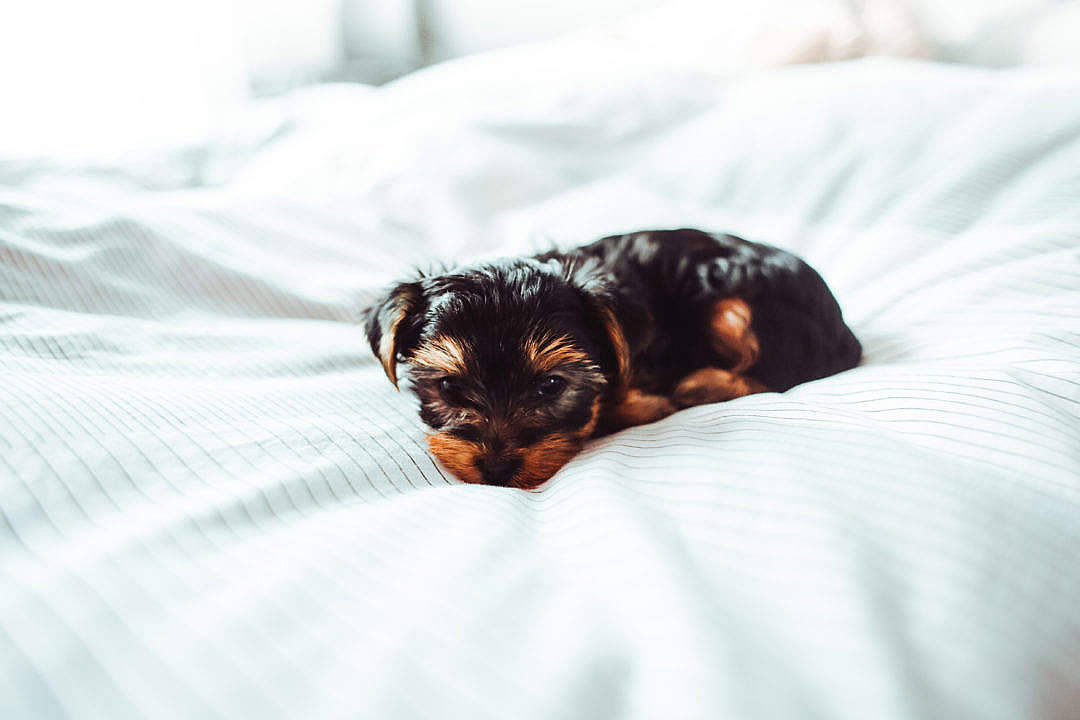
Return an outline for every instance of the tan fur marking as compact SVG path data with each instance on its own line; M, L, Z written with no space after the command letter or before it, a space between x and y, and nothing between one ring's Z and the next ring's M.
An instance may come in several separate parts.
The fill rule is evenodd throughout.
M593 434L600 418L601 401L599 397L593 402L590 419L582 429L572 434L558 434L547 438L532 446L525 448L521 456L522 466L513 483L517 487L524 489L534 489L552 476L581 450L586 440Z
M599 395L594 401L591 408L591 414L590 419L580 432L581 436L586 438L591 436L595 431L599 421L602 405Z
M525 449L521 455L522 465L514 480L514 485L523 489L533 489L547 480L580 451L584 443L583 435L558 434L549 437L536 444Z
M445 336L438 336L426 343L414 353L410 361L415 366L439 370L451 375L462 375L466 373L465 347L455 339Z
M760 349L757 337L751 328L752 313L749 305L741 298L729 298L716 302L712 307L709 326L710 340L716 352L730 359L734 364L731 370L736 373L744 372L756 362L760 354Z
M531 337L526 341L524 347L526 357L533 368L539 373L548 372L562 365L571 364L593 365L592 358L586 353L573 345L571 340L564 336L553 336L546 335L540 338Z
M457 477L467 483L482 483L483 479L475 464L477 458L481 452L481 447L474 443L443 433L434 433L427 436L428 446L434 456L449 470Z
M630 388L612 410L612 418L616 425L623 428L655 422L675 412L677 408L666 398L662 396L643 392L637 389Z
M628 384L630 375L630 350L621 326L610 309L603 309L604 325L614 349L618 372L619 385L625 386Z
M677 385L673 394L673 400L681 407L686 407L729 400L755 393L768 392L768 388L752 379L720 368L703 368L688 375Z

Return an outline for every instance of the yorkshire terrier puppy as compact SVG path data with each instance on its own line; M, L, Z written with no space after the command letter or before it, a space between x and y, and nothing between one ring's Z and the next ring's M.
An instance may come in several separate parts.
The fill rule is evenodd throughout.
M549 251L538 256L484 264L402 282L367 311L366 329L369 342L392 384L398 385L398 363L408 363L411 388L419 398L421 419L431 428L428 446L441 463L463 481L532 489L544 482L581 450L587 439L631 426L657 421L683 408L762 392L779 391L855 367L861 358L861 344L845 324L838 304L818 273L798 257L781 250L728 235L683 229L650 231L606 237L569 252Z

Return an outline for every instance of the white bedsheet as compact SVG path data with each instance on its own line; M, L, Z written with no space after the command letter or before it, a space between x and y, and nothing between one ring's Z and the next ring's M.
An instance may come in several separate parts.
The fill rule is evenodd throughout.
M733 82L656 62L582 64L549 51L534 50L462 60L378 90L322 87L252 111L227 140L138 167L67 170L23 164L0 166L0 718L126 718L1074 718L1080 709L1080 80L1029 71L1001 73L887 60L789 69ZM425 453L413 401L394 391L368 353L356 315L373 290L418 260L509 253L633 228L686 225L731 231L801 252L829 280L867 351L862 368L790 391L697 408L592 444L538 493L458 484Z

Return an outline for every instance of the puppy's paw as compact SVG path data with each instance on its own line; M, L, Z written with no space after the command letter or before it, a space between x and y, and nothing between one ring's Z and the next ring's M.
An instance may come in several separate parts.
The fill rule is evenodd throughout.
M677 408L671 401L662 396L644 392L635 388L631 388L625 392L619 403L613 408L611 420L614 427L618 429L656 422L676 412Z
M755 393L767 392L768 388L752 379L724 369L708 367L695 371L679 382L674 391L672 398L676 405L684 408L698 405L725 401Z
M752 314L750 306L742 299L733 297L716 301L712 306L709 324L709 339L714 350L721 356L730 360L732 372L742 372L750 368L757 360L760 354L759 341L751 326Z
M741 338L749 332L752 318L752 313L748 304L740 299L736 298L729 298L716 302L713 308L714 324L725 327L732 336Z

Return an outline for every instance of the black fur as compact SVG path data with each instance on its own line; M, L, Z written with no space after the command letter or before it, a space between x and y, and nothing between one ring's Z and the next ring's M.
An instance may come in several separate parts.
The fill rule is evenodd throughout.
M502 485L517 471L527 450L550 438L602 433L615 427L597 418L597 408L605 408L630 387L667 398L681 379L701 368L726 366L706 337L709 308L721 298L742 298L752 309L752 328L760 343L760 358L744 374L777 392L851 368L861 360L861 346L843 320L839 306L819 274L792 253L726 235L684 229L649 231L607 237L568 252L550 251L537 256L475 266L416 279L396 286L367 313L367 335L373 351L380 356L392 381L396 362L410 363L410 385L421 401L421 418L433 431L476 445L475 463L484 481ZM565 338L578 352L575 359L546 372L537 372L526 357L525 340L546 335ZM417 361L432 344L450 338L462 353L462 367L454 372ZM630 368L620 368L618 346L611 324L624 336ZM544 381L562 386L552 398L541 394Z
M647 380L642 388L665 395L679 379L699 368L719 363L701 336L709 302L726 296L747 299L753 310L753 329L761 341L762 355L747 375L778 392L855 367L861 358L861 345L843 320L841 309L821 276L805 262L787 251L724 234L711 234L691 229L640 232L606 237L564 254L553 250L538 257L559 264L596 262L598 273L612 278L618 316L627 330L636 373Z
M421 418L437 431L453 424L454 409L465 408L491 414L506 415L519 408L533 414L533 421L511 432L522 445L532 444L550 432L583 427L588 420L588 407L605 386L602 367L609 352L592 327L593 321L584 294L557 273L532 260L516 260L497 265L485 265L419 280L425 302L400 350L406 363L422 344L441 335L458 339L466 348L467 374L456 376L449 392L436 385L446 377L444 372L415 368L410 375L421 402ZM566 366L559 371L570 382L556 402L541 402L535 396L536 385L544 379L531 371L522 354L522 344L528 334L546 334L567 336L591 358L595 358L596 372L585 366ZM467 439L477 434L474 424L449 430Z

